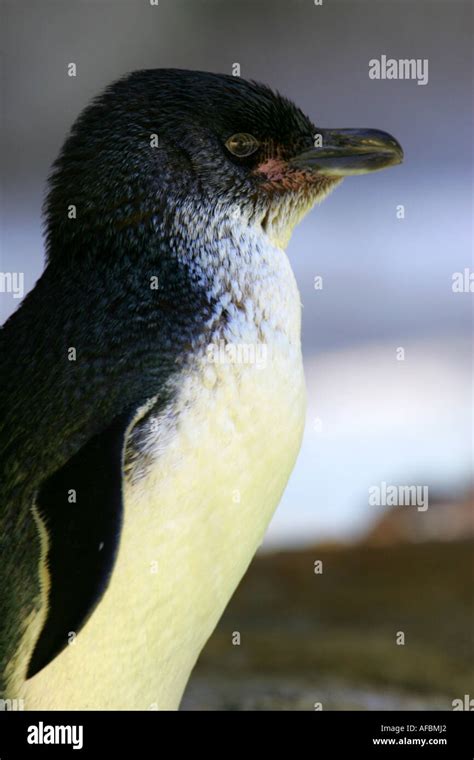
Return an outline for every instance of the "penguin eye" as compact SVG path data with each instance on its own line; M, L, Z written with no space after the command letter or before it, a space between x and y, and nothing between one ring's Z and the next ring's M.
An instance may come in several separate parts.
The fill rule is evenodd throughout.
M227 149L234 155L240 157L247 157L256 151L260 145L259 141L252 135L248 133L238 133L231 136L225 143Z

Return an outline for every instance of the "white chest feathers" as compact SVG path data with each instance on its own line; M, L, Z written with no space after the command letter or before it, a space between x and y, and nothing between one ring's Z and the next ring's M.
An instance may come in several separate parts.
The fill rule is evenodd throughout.
M285 487L299 449L304 421L305 394L299 339L299 294L284 252L272 248L271 277L260 283L256 300L237 310L190 372L180 377L178 393L171 407L155 419L149 419L148 447L151 463L141 477L126 481L124 525L117 560L109 587L90 620L71 645L43 671L30 681L25 695L27 708L176 709L198 656L255 553ZM242 276L237 287L242 290Z

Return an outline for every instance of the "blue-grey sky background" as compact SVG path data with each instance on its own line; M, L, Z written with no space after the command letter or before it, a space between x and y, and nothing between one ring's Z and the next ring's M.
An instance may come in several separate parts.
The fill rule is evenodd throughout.
M472 474L472 293L452 293L452 273L472 267L472 12L469 1L327 0L315 7L314 0L232 0L160 0L157 7L145 0L70 0L66 2L1 2L1 271L24 271L26 291L32 288L45 265L40 216L47 174L73 120L96 93L122 74L138 68L177 67L231 73L233 63L240 62L241 76L265 82L291 98L321 127L374 127L394 133L406 152L403 166L375 174L348 179L301 223L287 249L299 284L303 305L303 342L309 397L308 423L301 455L267 538L267 546L354 537L378 516L367 500L368 486L380 483L421 484L447 490L465 487ZM420 87L415 81L369 80L368 61L381 56L429 59L429 83ZM10 294L0 294L0 316L3 321L19 304ZM67 77L67 63L77 63L78 77ZM314 276L323 276L323 290L313 290ZM405 205L405 220L396 219L396 206ZM405 362L396 361L396 348L405 347Z

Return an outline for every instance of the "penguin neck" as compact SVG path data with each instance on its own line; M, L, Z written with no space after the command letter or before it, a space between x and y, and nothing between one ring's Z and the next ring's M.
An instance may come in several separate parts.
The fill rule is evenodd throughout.
M116 414L139 399L144 402L156 394L156 385L164 383L200 344L205 346L222 327L242 323L254 325L254 341L266 341L272 333L284 334L296 345L299 341L299 301L292 297L294 278L284 250L273 245L258 221L225 204L210 204L176 206L165 215L149 217L146 225L137 227L136 221L121 229L121 239L98 229L94 235L80 227L63 238L55 228L49 236L49 265L12 320L17 333L22 335L24 354L42 359L25 366L11 362L7 379L12 388L28 383L41 388L50 416L41 415L34 394L23 400L26 416L34 422L31 435L24 444L24 462L35 462L35 472L30 467L14 475L13 485L20 479L33 490L41 478L47 477L99 430L110 424ZM90 373L90 364L98 361L108 378L104 385L104 373ZM4 425L15 433L14 413L5 416ZM63 417L69 420L70 434L64 442ZM71 361L68 353L72 347L77 351L77 361ZM48 324L48 339L46 343L44 326ZM232 341L232 327L225 337ZM54 389L59 387L65 391L59 395ZM71 389L82 388L80 396Z
M212 206L205 204L196 205L191 211L185 207L177 209L168 225L162 223L157 229L160 239L172 240L173 248L171 254L179 266L185 267L194 283L203 287L212 306L212 317L206 325L209 336L224 322L238 321L239 316L258 327L265 326L272 331L285 333L293 343L300 343L300 303L293 298L296 287L293 273L284 249L275 243L262 224L267 215L267 211L250 207L242 209L227 202L218 202Z
M174 301L173 284L177 277L182 281L181 295L187 288L194 299L198 293L204 314L207 305L209 313L203 321L202 332L211 333L215 324L228 319L244 309L255 309L255 321L271 321L273 330L288 331L287 291L280 273L284 268L290 281L294 279L284 248L296 218L293 213L301 207L301 198L289 195L270 207L248 203L240 206L227 200L213 201L207 197L179 200L170 193L165 205L161 204L158 209L146 208L139 214L125 216L120 222L107 220L108 227L97 229L88 238L86 274L93 265L95 276L118 284L129 303L134 294L130 283L141 281L141 289L136 292L136 300L142 313L148 308L150 322L156 318L156 306L160 301L160 294L170 309L184 306L183 297L178 305ZM272 309L262 300L264 292L267 303L271 289L279 308ZM153 298L147 300L143 284L151 284L157 289ZM112 288L103 296L115 302L118 295ZM280 227L280 221L286 214L290 219L285 228ZM292 339L299 340L299 323L298 323ZM54 262L60 256L53 252L49 256ZM62 240L60 248L68 251L68 246Z

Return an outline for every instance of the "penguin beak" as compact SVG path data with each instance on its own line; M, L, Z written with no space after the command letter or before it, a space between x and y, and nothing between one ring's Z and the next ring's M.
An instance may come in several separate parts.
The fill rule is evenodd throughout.
M403 151L397 140L386 132L370 129L343 129L339 130L321 129L317 133L320 137L321 147L315 147L300 154L289 160L289 164L295 168L309 170L323 176L334 177L342 177L366 173L383 169L401 163L403 159Z

